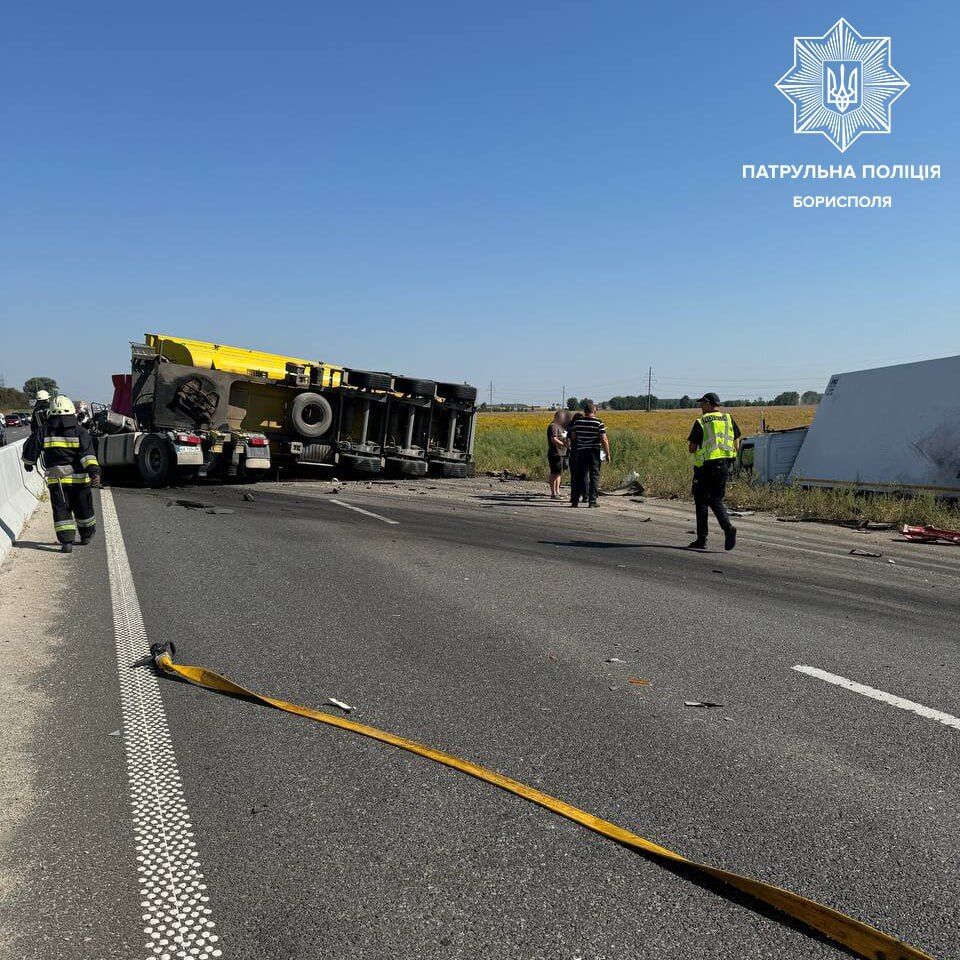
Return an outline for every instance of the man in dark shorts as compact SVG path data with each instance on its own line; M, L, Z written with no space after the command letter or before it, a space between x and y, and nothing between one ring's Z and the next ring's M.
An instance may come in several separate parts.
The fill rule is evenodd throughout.
M611 459L609 442L603 422L595 416L597 407L593 401L588 400L583 403L584 416L572 422L568 432L573 453L571 464L571 506L578 507L581 497L587 497L589 507L598 507L599 484L601 461L601 450L605 453L607 461Z
M567 467L567 426L569 414L566 410L558 409L547 429L547 457L549 472L549 488L552 499L559 499L562 474Z
M737 448L741 432L732 417L720 409L720 400L716 393L708 392L699 399L702 415L695 422L688 437L688 447L694 462L692 490L696 514L697 538L688 547L703 550L707 544L709 513L711 509L725 535L724 549L731 550L735 547L737 531L730 520L723 502L730 468L737 455Z

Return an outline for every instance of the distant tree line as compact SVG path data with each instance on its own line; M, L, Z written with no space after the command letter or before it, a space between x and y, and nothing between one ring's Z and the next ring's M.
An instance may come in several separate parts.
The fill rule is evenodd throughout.
M699 407L697 401L688 395L677 398L663 398L652 395L633 395L615 396L598 404L601 409L618 410L646 410L649 405L650 410L691 409ZM801 394L796 391L785 391L768 400L762 397L752 399L742 398L722 400L722 406L731 407L760 406L780 406L813 405L820 402L822 394L816 391L809 390ZM567 409L573 411L581 408L583 401L573 396L567 400Z
M24 392L11 387L0 387L0 409L10 412L28 409L31 404L31 399Z

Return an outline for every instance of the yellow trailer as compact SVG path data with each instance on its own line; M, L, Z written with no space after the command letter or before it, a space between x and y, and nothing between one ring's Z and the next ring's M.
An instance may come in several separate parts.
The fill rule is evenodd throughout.
M327 363L231 346L160 334L145 334L145 342L163 359L183 365L222 371L295 386L340 387L343 377L343 367Z

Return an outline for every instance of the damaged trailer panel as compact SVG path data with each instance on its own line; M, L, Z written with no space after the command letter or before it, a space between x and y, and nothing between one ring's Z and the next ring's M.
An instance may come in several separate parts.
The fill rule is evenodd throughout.
M960 356L956 356L834 375L830 378L821 402L789 474L790 483L812 487L848 487L865 491L888 492L927 492L942 496L960 496Z

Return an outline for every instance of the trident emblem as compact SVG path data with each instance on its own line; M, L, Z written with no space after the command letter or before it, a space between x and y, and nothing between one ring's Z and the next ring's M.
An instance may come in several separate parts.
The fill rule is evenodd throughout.
M859 64L841 62L837 65L839 69L839 81L835 67L825 65L826 77L826 88L825 105L832 107L841 114L845 113L850 106L859 104ZM845 72L848 65L850 66L849 76L845 76Z

